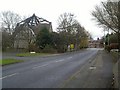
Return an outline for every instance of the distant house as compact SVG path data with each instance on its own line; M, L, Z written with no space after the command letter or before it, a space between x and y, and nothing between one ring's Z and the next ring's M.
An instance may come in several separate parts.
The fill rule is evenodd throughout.
M88 47L91 48L99 48L103 47L103 44L101 43L101 39L98 38L97 40L89 40L89 44Z
M46 28L51 32L54 30L52 30L52 26L51 22L48 21L42 18L37 17L34 13L32 16L18 23L15 29L15 32L13 33L14 39L14 48L19 49L23 49L28 48L29 45L35 41L35 38L38 33L41 29L45 27Z

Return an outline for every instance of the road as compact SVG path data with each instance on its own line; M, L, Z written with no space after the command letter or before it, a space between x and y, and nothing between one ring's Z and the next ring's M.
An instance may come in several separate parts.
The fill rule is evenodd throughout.
M2 76L0 79L2 80L2 84L3 88L57 88L70 87L76 88L76 87L80 88L87 87L94 87L87 84L91 83L91 78L93 82L95 76L89 76L89 73L91 73L91 69L95 69L97 67L93 68L91 66L92 64L96 64L96 59L95 59L99 52L100 54L102 51L98 49L85 49L87 50L77 51L78 52L67 53L59 55L47 57L27 57L29 58L22 57L21 58L26 60L28 61L25 62L12 65L4 66L2 69ZM104 69L104 72L99 73L99 75L96 75L96 78L100 76L104 75L101 80L107 81L107 84L99 87L108 87L108 82L110 85L110 81L112 76L112 64L110 63L108 63L106 67L106 69ZM78 78L77 74L80 77L76 80L74 79L73 81L73 78L77 76ZM94 81L94 83L98 83L95 87L100 84L99 81ZM80 76L79 74L80 72L81 74ZM78 79L80 80L78 81L77 81ZM30 59L28 60L26 59ZM105 72L105 74L103 73ZM105 80L104 78L105 77Z

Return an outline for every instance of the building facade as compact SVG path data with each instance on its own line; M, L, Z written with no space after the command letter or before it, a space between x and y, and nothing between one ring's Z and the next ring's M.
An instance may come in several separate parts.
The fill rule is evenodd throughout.
M102 48L103 47L102 40L98 38L97 40L89 40L89 42L88 47L91 48Z

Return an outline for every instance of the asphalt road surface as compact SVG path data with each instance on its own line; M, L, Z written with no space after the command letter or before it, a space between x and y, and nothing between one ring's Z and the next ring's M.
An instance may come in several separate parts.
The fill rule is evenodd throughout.
M100 84L99 81L95 81L94 75L95 75L93 71L93 75L91 73L91 76L88 76L91 71L92 69L96 69L96 67L92 67L91 65L96 63L96 59L95 59L98 55L98 53L102 53L104 51L97 49L88 49L84 50L75 52L58 55L54 56L46 57L17 57L26 60L26 62L5 66L2 68L2 76L0 79L2 80L2 84L3 88L61 88L66 87L71 88L82 88L93 87L88 84L92 82ZM112 74L112 64L110 63L108 63L104 72L107 72L105 76L106 78L105 80L102 76L102 79L104 79L104 81L108 81L107 83L106 85L104 84L103 88L108 86L108 82L109 82L110 85L110 82ZM99 73L98 75L96 74L96 78L99 76L105 75L104 74ZM74 77L79 78L73 80ZM96 86L94 87L97 87L97 84L95 84ZM101 63L100 61L98 64ZM106 69L109 68L110 70ZM88 71L89 69L90 71ZM100 87L102 87L101 85ZM90 78L91 77L93 78ZM80 81L77 81L78 80Z

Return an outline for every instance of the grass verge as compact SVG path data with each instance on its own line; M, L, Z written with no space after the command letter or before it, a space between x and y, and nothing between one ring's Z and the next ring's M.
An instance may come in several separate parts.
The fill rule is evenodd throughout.
M15 55L21 57L32 56L43 56L52 55L49 53L20 53L18 54Z
M0 60L0 65L3 65L1 66L12 64L22 62L24 61L22 60L10 59L4 59Z
M114 58L115 62L119 61L118 60L119 55L120 57L120 53L113 51L111 51L111 54Z

